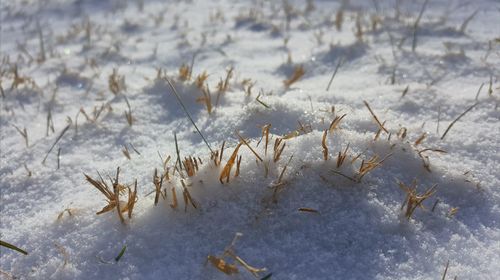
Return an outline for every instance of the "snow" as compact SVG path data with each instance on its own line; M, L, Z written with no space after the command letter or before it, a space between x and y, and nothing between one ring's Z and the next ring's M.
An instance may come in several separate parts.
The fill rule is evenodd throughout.
M220 258L237 233L243 233L231 250L253 267L268 269L257 278L273 273L270 279L441 279L448 261L446 279L495 279L500 272L500 132L499 93L500 62L499 5L497 1L429 1L418 24L415 48L412 52L413 26L425 1L133 1L1 1L1 59L0 164L0 238L29 252L26 256L1 246L0 275L8 279L254 279L253 275L230 256L223 256L228 265L236 263L239 273L229 277L206 260L209 255ZM107 203L105 197L85 179L84 173L97 180L100 173L109 186L118 166L121 170L119 183L132 187L137 178L139 195L131 217L121 223L116 210L96 215ZM397 182L410 186L415 179L419 196L435 184L437 190L407 219L404 192ZM262 163L245 144L237 152L242 157L239 176L234 165L228 183L221 184L218 177L240 140L238 132L262 159ZM222 163L216 166L205 143L195 129L168 84L168 77L213 151L225 144ZM163 162L170 154L169 179L162 184L167 197L154 206L153 170L163 171ZM177 159L175 133L181 158L192 156L203 161L193 178L173 170ZM206 70L213 108L209 114L194 79ZM336 129L327 133L328 160L324 159L322 139L332 120L346 114ZM384 161L361 178L359 167L375 156ZM300 64L304 67L305 75L287 89L283 84ZM233 67L227 91L218 95L217 85ZM191 79L184 81L178 77L181 65L193 66ZM274 140L286 137L280 159L275 162ZM185 206L181 178L196 204ZM381 132L364 102L365 100L389 133ZM271 123L267 153L261 129ZM337 156L349 145L346 161L337 168ZM448 125L475 103L475 107L461 117L441 140ZM342 62L328 92L327 86L338 62ZM116 95L109 86L113 72L117 82ZM178 205L173 209L172 187L176 190ZM114 259L125 245L127 249L118 263ZM132 126L127 123L128 101L132 116ZM15 86L14 69L17 65L19 85ZM21 134L26 127L28 146ZM314 3L314 9L306 9L306 2ZM344 19L337 29L340 10ZM464 29L460 27L477 10ZM415 143L424 132L426 136L421 143ZM121 151L128 148L130 160ZM47 125L51 118L54 130Z

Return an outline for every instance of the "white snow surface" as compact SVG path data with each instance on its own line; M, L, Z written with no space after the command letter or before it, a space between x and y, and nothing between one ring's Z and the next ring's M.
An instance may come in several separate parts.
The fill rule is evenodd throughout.
M1 0L1 97L0 218L1 239L28 251L27 256L1 246L0 275L5 278L36 279L257 279L273 273L269 279L441 279L447 265L446 279L498 279L500 272L500 28L500 3L496 1L429 0L414 30L424 1L227 1L121 1ZM99 172L108 184L120 166L120 183L131 187L137 178L138 198L131 218L121 223L116 210L96 215L107 203L105 197L85 179L84 173L97 180ZM195 175L183 179L198 208L185 205L179 172L172 173L177 157L174 132L177 136L180 158L195 156L203 161ZM232 251L251 266L268 269L254 276L230 256L223 256L227 264L235 264L240 273L228 276L207 261L208 255L221 258L237 232L242 233ZM264 161L260 162L245 144L237 154L242 156L239 177L232 168L229 183L219 183L221 171L239 142L237 131ZM406 192L397 182L410 186L415 179L419 195L435 184L437 190L418 207L410 218L405 217ZM170 89L165 76L173 82L185 106L214 151L226 141L222 165L215 166L208 149ZM169 154L169 179L162 185L167 195L154 207L153 173L164 168L159 155L165 160ZM213 107L211 114L199 99L203 95L193 80L206 70ZM387 159L358 181L360 164L374 156ZM323 158L322 136L334 118L346 114L337 128L325 137L329 160ZM273 161L275 140L291 134L279 160ZM231 66L234 70L226 91L218 97L217 85ZM288 88L282 83L302 64L306 74ZM114 71L125 80L117 95L110 90L109 80ZM192 64L192 79L183 82L179 77L179 67ZM363 101L367 102L387 130L374 138L379 128ZM337 169L337 155L350 144L344 164ZM261 127L271 123L267 153ZM442 140L446 127L473 104L477 104L454 124ZM178 207L172 208L172 187L177 190ZM338 62L342 62L330 88L326 89ZM242 84L246 78L254 84L249 94ZM127 123L128 101L133 116L132 126ZM114 259L125 245L126 251L117 263ZM20 132L27 129L28 145ZM427 137L420 143L415 143L424 132ZM121 151L128 146L130 160ZM96 121L92 115L103 108ZM55 130L46 128L50 119ZM298 211L304 207L317 212Z

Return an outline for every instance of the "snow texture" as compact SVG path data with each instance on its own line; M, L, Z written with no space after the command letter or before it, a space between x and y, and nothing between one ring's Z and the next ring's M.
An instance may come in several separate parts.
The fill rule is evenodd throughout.
M81 0L7 1L0 1L1 29L0 193L0 238L29 252L27 256L1 246L0 276L9 279L254 279L253 274L224 252L237 233L243 234L229 250L254 267L268 269L254 277L261 278L272 272L271 279L441 279L448 261L446 279L498 279L500 272L500 81L500 3L494 0L368 1L203 1L155 1ZM122 223L115 210L96 215L109 202L83 175L98 179L100 174L109 186L118 166L121 170L119 182L132 189L137 178L138 196L131 218ZM234 164L228 182L220 183L221 172L240 141L242 135L262 161L244 144L238 150L241 161L237 178ZM193 126L166 79L172 82L190 115L215 152L226 142L222 162L216 165L206 144ZM407 190L415 180L417 196L435 185L435 191L407 218ZM176 167L176 134L180 157L195 156L200 167L193 177ZM154 206L153 170L164 173L163 161L168 158L168 179L164 179L158 205ZM235 265L239 272L229 276L206 260L209 255ZM302 65L306 73L287 88L283 83ZM274 161L276 139L286 145L279 160ZM198 208L185 204L181 180ZM261 128L271 123L267 151ZM337 127L323 136L333 120L345 114ZM203 90L211 96L211 114L203 100ZM337 157L349 145L343 165L337 166ZM363 101L367 103L387 131L381 129ZM195 81L205 70L208 77L199 87ZM361 166L380 164L362 176ZM178 205L173 209L172 189L176 190ZM449 124L471 107L445 134ZM230 71L225 92L216 86L224 83ZM337 64L339 70L326 91ZM120 261L113 260L126 245ZM188 78L180 75L183 64ZM126 190L119 197L127 201Z

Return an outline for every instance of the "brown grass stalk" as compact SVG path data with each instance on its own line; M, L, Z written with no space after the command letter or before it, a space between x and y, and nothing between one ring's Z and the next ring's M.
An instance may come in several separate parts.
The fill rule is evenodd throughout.
M325 130L322 137L322 141L323 155L324 160L327 161L328 159L328 148L326 144L326 141L328 130Z
M286 80L283 81L285 88L289 88L292 84L298 81L305 73L304 67L301 65L297 66L296 66L293 73L292 73L291 77Z
M229 183L230 175L231 170L236 160L239 148L240 148L243 143L240 142L236 147L226 164L223 169L220 175L219 179L222 184L224 183L224 179L226 179L226 183Z
M476 102L461 114L454 120L452 121L443 134L440 139L443 140L449 131L456 122L475 107L476 106L479 104Z
M236 133L237 135L243 143L244 144L248 147L260 162L263 162L263 160L257 153L249 144L237 131Z
M367 101L363 101L366 107L367 107L373 118L379 127L381 129L385 132L388 133L388 131L379 120L375 114L372 110Z

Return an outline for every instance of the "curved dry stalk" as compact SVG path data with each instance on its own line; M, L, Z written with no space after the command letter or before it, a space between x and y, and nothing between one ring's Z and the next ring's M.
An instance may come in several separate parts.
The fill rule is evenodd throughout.
M379 120L375 114L372 110L367 101L363 101L365 105L368 109L376 123L378 124L379 128L383 130L384 132L388 133L388 131L384 126Z
M228 161L224 167L220 175L219 179L222 184L223 184L224 179L226 179L226 183L230 182L229 181L230 176L230 172L236 160L239 148L240 148L243 143L240 142L236 147Z

